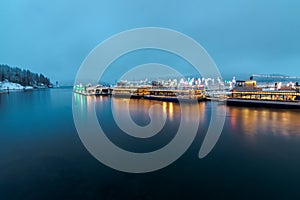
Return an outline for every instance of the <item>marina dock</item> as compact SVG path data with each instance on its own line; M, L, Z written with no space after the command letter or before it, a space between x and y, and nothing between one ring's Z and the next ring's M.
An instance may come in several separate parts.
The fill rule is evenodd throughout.
M200 87L195 88L189 87L183 88L177 89L179 88L169 88L163 87L143 86L136 87L128 86L118 86L113 88L100 86L96 86L92 87L92 86L87 87L79 86L74 86L74 92L80 94L87 96L96 95L111 95L118 98L132 98L139 99L143 98L145 99L162 101L175 102L179 102L204 101L206 97L205 93L204 88Z
M256 81L252 80L247 81L237 81L235 85L231 90L227 88L222 90L219 86L214 88L212 87L206 88L202 85L189 85L182 87L173 86L158 84L156 83L152 85L131 85L119 84L112 88L108 86L100 85L92 86L89 84L85 86L81 84L74 87L74 92L87 96L96 95L111 95L117 98L127 98L144 99L171 102L185 102L216 101L226 101L227 105L257 107L293 108L300 108L300 87L297 82L295 85L280 87L276 82L273 88L268 88L258 87Z
M99 85L93 86L89 84L89 85L84 86L81 84L79 85L74 86L73 91L76 93L81 94L86 96L101 95L111 95L113 90L108 86Z

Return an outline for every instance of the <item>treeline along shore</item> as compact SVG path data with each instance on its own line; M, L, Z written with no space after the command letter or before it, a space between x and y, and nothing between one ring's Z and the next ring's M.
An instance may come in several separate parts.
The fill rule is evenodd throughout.
M44 85L45 86L50 86L51 84L50 79L46 77L42 74L36 73L34 73L30 71L25 69L21 69L17 67L12 67L8 65L4 64L0 64L0 80L1 82L6 81L17 83L24 86L34 86L32 87Z

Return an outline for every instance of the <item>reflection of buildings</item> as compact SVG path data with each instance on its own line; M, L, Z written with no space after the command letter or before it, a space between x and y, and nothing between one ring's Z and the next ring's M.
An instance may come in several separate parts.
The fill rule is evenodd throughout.
M235 132L239 132L236 130L242 130L241 133L252 135L259 134L269 134L292 135L296 135L300 134L299 129L300 131L300 123L298 122L299 116L299 112L291 110L287 111L284 110L266 109L244 108L238 107L228 107L227 114L231 116L230 121L231 125Z
M98 102L102 102L103 100L103 96L87 96L76 93L73 93L74 102L76 106L78 106L81 110L82 111L91 111L91 110L95 105Z
M149 123L149 116L150 108L155 105L160 105L162 109L156 109L152 110L153 117L167 116L167 121L174 122L180 124L181 120L188 123L199 123L199 118L194 116L200 116L200 122L204 120L205 112L206 112L205 103L197 103L199 102L191 103L184 103L180 104L172 102L160 101L153 101L145 99L114 98L113 97L97 96L87 96L76 93L74 93L74 101L78 106L78 111L85 113L88 113L95 110L96 107L96 112L102 112L98 109L104 105L113 106L114 111L118 113L126 113L130 112L132 119L139 121L143 124L143 122ZM98 105L102 105L100 107Z
M129 100L129 106L130 112L133 116L137 116L141 114L144 116L148 116L151 106L159 104L159 106L160 104L162 109L158 110L157 109L153 116L158 115L167 114L169 120L172 121L180 121L181 115L181 109L184 109L184 114L183 119L187 121L191 122L195 121L195 112L200 112L200 119L202 120L204 116L205 110L205 104L203 103L197 104L199 103L191 104L180 104L171 102L149 101L151 100L134 99L112 98L112 103L116 112L126 112L126 109L128 109L127 104Z
M157 104L161 105L162 110L161 108L159 111L157 109L155 114L154 112L154 116L157 115L167 114L167 115L171 121L174 117L174 115L180 115L180 107L175 106L174 103L170 102L155 102L147 100L135 99L134 99L112 98L112 103L114 108L116 112L126 112L126 109L128 109L127 103L128 104L129 102L129 106L130 112L133 116L137 116L141 114L144 116L148 116L149 110L153 105L157 105Z

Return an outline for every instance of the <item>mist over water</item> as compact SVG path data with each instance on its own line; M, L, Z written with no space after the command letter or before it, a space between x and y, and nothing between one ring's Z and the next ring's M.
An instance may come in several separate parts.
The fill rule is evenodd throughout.
M218 142L210 154L203 159L198 159L198 153L209 124L211 112L210 102L202 102L197 105L191 105L190 109L200 108L199 130L193 144L183 156L171 165L161 170L144 174L132 174L116 171L105 166L96 160L85 148L81 142L75 128L72 113L72 98L77 98L78 102L86 105L88 110L91 101L96 102L97 116L108 138L117 145L132 152L148 152L161 148L172 140L178 127L181 116L179 104L175 103L130 99L130 113L134 121L139 125L144 126L149 123L149 108L154 104L161 104L163 109L158 111L155 115L167 114L167 120L163 129L155 136L145 139L137 139L123 133L115 124L110 108L113 102L118 112L124 112L124 101L129 101L128 99L105 97L87 97L73 94L71 88L52 89L27 92L16 92L0 95L0 193L1 199L139 199L187 199L228 198L251 199L258 198L287 199L300 197L299 186L300 170L300 158L298 153L300 149L300 110L295 110L237 107L227 107L225 126ZM187 114L184 118L188 120L194 120L192 115Z

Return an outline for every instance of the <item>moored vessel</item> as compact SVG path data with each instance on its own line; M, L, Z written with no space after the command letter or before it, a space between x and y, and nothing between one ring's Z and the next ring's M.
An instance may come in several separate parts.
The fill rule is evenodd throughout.
M278 84L276 82L273 90L260 88L256 86L256 81L251 80L249 81L237 81L236 87L232 91L230 95L228 95L227 101L227 105L245 106L264 107L287 108L300 108L300 97L299 86L297 82L295 87L290 87L278 88Z
M81 94L86 96L99 95L111 95L112 93L112 89L108 86L101 85L99 84L95 86L90 85L92 84L86 84L88 85L84 86L81 84L74 86L73 91L76 93Z

